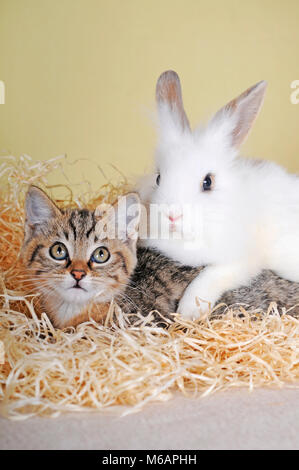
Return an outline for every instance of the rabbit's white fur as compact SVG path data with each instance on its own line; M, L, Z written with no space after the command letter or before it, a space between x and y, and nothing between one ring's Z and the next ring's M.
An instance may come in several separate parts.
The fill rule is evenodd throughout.
M165 72L158 80L157 93L159 116L159 138L156 156L156 172L142 179L138 189L143 201L150 204L164 204L159 212L163 221L169 224L169 210L174 214L181 214L184 206L191 207L191 216L186 224L185 216L177 221L174 232L179 232L183 223L187 226L181 239L173 239L149 238L140 241L144 245L156 248L174 260L193 266L202 265L207 266L187 288L178 308L178 312L187 317L197 318L200 314L196 301L196 297L201 301L200 308L202 313L214 304L224 292L248 283L262 269L271 269L281 276L292 281L299 282L299 178L289 173L275 163L239 158L238 147L247 135L262 103L266 84L262 81L244 93L219 111L206 127L191 131L183 107L178 76L173 72ZM208 173L213 175L214 183L211 191L203 191L202 183ZM157 221L151 220L151 231L156 228ZM161 175L159 185L156 184L157 173ZM197 226L193 225L196 217L200 218Z

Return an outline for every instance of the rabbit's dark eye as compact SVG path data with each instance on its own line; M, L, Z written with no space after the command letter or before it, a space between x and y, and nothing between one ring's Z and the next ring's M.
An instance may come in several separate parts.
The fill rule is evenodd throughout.
M203 181L202 186L203 191L208 191L212 189L214 180L213 175L209 174L207 174Z
M160 174L159 173L156 179L156 183L158 187L159 186L161 177L160 178Z

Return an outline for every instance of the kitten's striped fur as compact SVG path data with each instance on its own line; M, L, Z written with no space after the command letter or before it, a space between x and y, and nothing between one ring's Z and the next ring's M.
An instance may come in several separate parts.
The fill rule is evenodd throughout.
M127 313L132 312L132 304L136 310L145 316L151 311L155 310L169 319L173 318L170 312L175 312L185 289L188 285L200 272L205 267L192 267L179 264L154 249L139 247L137 253L138 263L130 279L130 283L127 288L126 293L131 300L130 304L126 301L119 301L122 308ZM276 302L281 312L282 307L291 310L290 315L299 316L299 284L281 278L271 271L264 270L261 274L251 280L250 284L234 290L226 292L218 302L224 304L223 308L216 310L216 314L220 314L229 306L240 304L253 310L260 309L266 312L271 302ZM158 313L152 312L157 323L163 324L161 317Z

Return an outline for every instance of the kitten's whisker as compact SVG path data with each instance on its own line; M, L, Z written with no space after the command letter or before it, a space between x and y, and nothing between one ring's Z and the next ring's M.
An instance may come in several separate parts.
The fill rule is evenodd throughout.
M129 297L124 293L120 292L120 294L119 292L115 298L115 299L117 303L118 298L124 299L126 302L127 303L133 307L134 309L138 311L138 305Z
M139 292L145 296L149 298L151 297L144 289L138 286L133 286L129 284L131 283L127 284L123 283L124 284L120 283L120 285L122 285L126 287L126 290L130 289L135 290L138 292Z

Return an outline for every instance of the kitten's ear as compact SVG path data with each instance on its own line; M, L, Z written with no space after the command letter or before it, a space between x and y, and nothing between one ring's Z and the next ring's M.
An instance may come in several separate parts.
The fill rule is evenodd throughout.
M160 120L163 132L163 127L169 128L173 123L178 130L183 131L187 130L190 131L190 127L188 119L184 109L182 95L180 80L178 74L175 72L170 70L161 74L157 82L156 89L156 98Z
M211 122L212 126L223 126L229 134L230 139L230 143L233 147L238 148L246 138L262 106L267 85L267 81L261 81L248 89L239 96L227 104L217 112Z
M137 193L128 193L128 194L120 198L115 206L116 211L116 215L117 237L127 242L133 248L135 248L138 237L138 232L141 214L141 205L139 197Z
M129 245L132 250L135 249L138 236L138 231L141 214L141 205L139 197L137 193L130 193L121 197L120 197L116 203L112 206L109 204L100 204L95 210L95 216L99 219L96 225L96 230L100 238L120 239L120 240Z
M26 227L32 230L37 226L43 225L49 221L49 219L60 216L61 214L60 210L54 203L42 190L35 186L31 186L28 191L26 195L25 204L25 214L26 218L25 223Z

